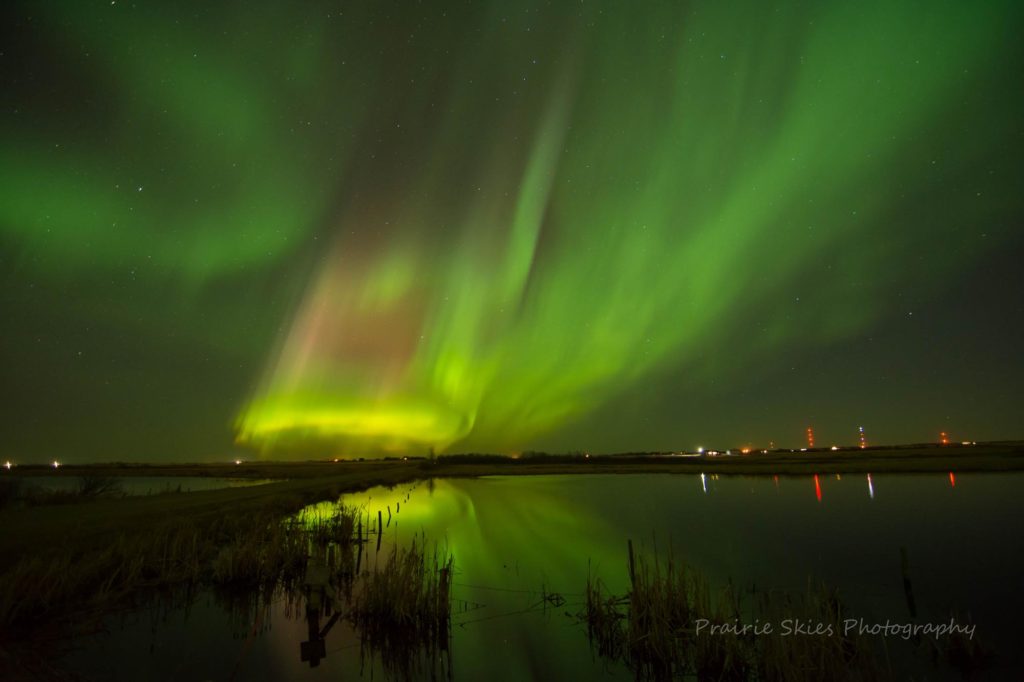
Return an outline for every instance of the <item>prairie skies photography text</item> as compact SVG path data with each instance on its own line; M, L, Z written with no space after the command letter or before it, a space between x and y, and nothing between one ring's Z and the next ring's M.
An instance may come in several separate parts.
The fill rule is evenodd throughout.
M776 634L783 637L790 636L822 636L831 637L837 634L836 624L830 622L804 621L798 618L787 618L776 623L768 622L742 623L737 619L732 622L716 623L704 618L695 621L695 632L697 636L746 635L762 636ZM923 636L933 637L937 640L941 637L956 634L963 634L973 641L977 624L959 624L952 618L946 623L926 623L894 622L887 620L883 622L871 622L861 618L848 618L842 620L842 634L875 635L886 637L898 637L905 640Z

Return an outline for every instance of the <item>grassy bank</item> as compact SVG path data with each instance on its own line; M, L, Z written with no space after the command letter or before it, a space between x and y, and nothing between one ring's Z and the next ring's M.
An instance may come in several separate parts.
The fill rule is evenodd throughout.
M0 508L0 572L24 556L45 553L55 548L103 548L121 536L148 532L171 521L201 526L228 513L293 512L307 504L377 485L391 485L431 477L466 477L498 475L643 474L660 473L738 475L800 475L846 473L999 472L1024 470L1024 446L1018 443L942 447L795 452L781 451L740 456L684 457L640 455L589 457L582 455L520 457L475 456L443 457L434 460L241 464L125 466L104 465L51 468L16 467L10 471L0 471L0 486L15 485L18 478L43 475L89 477L208 475L282 479L265 485L174 494L113 498L95 496L66 500L67 504L18 507L7 501Z
M347 468L331 475L280 481L259 486L117 498L79 498L75 503L18 507L8 506L0 512L0 572L27 555L43 555L56 551L101 549L120 538L152 533L156 529L188 524L201 529L228 516L248 516L268 513L283 516L314 502L336 499L343 493L378 485L392 485L415 478L420 473L417 465L406 463L368 463L364 466Z
M100 549L62 548L20 558L0 579L0 679L65 679L63 672L51 666L48 648L37 644L100 627L103 615L119 608L143 604L188 603L198 589L210 591L227 604L242 603L249 614L258 612L283 596L296 612L304 610L312 632L326 632L341 617L361 631L361 655L371 658L379 657L385 669L411 670L421 661L439 661L447 651L450 627L450 592L453 558L445 553L428 553L423 542L395 550L372 569L362 568L363 546L370 539L357 510L337 502L325 509L323 504L295 515L286 513L290 506L267 505L258 512L228 513L202 524L189 520L167 522L144 533L123 535ZM303 644L311 661L326 656L322 634ZM331 618L323 631L319 625L322 615Z

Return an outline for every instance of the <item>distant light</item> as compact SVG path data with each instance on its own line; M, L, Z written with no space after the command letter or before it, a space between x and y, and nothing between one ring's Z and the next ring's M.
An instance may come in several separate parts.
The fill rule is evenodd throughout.
M700 454L703 454L704 452L704 448L701 446L697 448L697 452Z
M751 448L747 447L748 448L742 448L741 451L742 454L748 454L751 452Z
M727 455L731 455L731 449L727 449L725 454Z
M834 445L831 447L831 451L838 451L839 449L839 447Z
M339 460L338 458L334 458L333 462L337 463Z
M239 465L243 462L241 460L237 459L234 461L235 465Z
M800 451L802 452L806 452L807 450L807 448L801 448Z
M767 454L768 450L767 449L763 449L762 451L761 449L762 454Z
M590 456L590 454L589 453L585 453L585 458L589 458Z
M972 443L968 441L964 441L960 444L967 446L965 445L971 445Z
M6 461L4 465L6 469L10 470L12 468L12 464L10 461Z
M60 462L55 460L52 464L53 468L57 469L58 468L61 466Z

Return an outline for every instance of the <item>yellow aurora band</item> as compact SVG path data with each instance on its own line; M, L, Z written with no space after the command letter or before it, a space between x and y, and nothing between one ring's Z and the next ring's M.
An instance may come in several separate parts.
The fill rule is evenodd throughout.
M998 241L1000 226L992 224L985 247L960 235L963 225L982 223L999 202L979 202L975 192L947 193L939 204L914 198L935 193L942 171L999 146L998 127L972 126L970 136L959 135L965 121L985 120L986 103L973 88L998 71L1007 42L995 39L1014 11L1012 3L880 2L749 4L744 11L720 3L587 6L509 18L502 2L472 17L471 40L451 41L451 60L427 64L428 86L411 83L403 119L367 131L366 152L350 152L342 200L329 213L329 241L261 379L237 420L237 440L271 454L318 450L348 454L511 449L599 408L613 396L662 370L729 373L786 345L829 343L863 331L889 309L892 292L910 282L933 282ZM752 332L711 370L706 369L720 333L739 335L747 319ZM986 192L1006 195L1005 175L991 175ZM507 36L545 25L543 41ZM797 282L811 282L796 303L788 293Z

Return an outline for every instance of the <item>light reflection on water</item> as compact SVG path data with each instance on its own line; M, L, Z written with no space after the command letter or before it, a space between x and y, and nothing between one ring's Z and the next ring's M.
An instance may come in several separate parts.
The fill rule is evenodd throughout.
M584 629L572 616L582 610L582 594L589 570L602 578L613 593L627 591L626 541L663 551L671 544L675 554L720 584L731 578L741 590L802 589L810 576L837 587L852 613L869 621L911 622L900 562L905 549L919 622L947 622L954 609L971 615L978 635L1004 656L1004 665L1020 664L1011 620L1023 604L1015 589L1022 551L1020 533L1022 474L850 475L839 477L721 477L713 475L546 476L438 480L345 496L345 503L361 508L364 530L376 528L378 512L385 527L379 552L375 535L365 547L364 568L421 535L454 553L452 663L455 679L631 678L623 667L606 665L591 654ZM152 624L146 614L132 614L136 624L91 641L69 659L74 666L101 677L171 679L333 679L371 674L361 666L357 634L341 619L324 638L325 657L315 669L300 662L300 644L310 636L302 612L287 615L286 601L279 595L260 617L244 619L242 628L209 596ZM554 593L566 600L544 599Z

